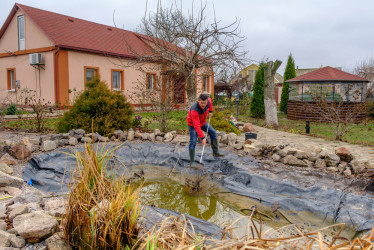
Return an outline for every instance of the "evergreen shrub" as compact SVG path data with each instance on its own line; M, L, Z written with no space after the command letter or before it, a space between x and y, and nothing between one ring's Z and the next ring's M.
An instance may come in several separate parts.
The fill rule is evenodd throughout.
M211 119L211 123L212 127L216 130L223 131L227 133L234 133L238 135L240 135L241 131L233 125L230 122L230 120L231 112L228 110L220 112L221 111L214 111L214 114Z
M58 124L58 132L67 132L72 129L76 129L81 128L88 132L92 131L97 132L101 135L105 135L107 136L113 133L115 129L125 130L130 128L132 124L132 120L133 110L131 106L127 101L125 97L122 93L116 91L112 91L108 89L107 85L98 78L96 78L86 84L86 90L79 95L71 109L65 113L63 118Z
M253 88L253 96L250 107L251 115L252 116L256 118L263 118L265 115L264 94L264 68L265 64L261 62L258 70L255 76L255 80Z
M18 112L17 106L13 103L10 103L5 112L7 116L8 115L16 115Z

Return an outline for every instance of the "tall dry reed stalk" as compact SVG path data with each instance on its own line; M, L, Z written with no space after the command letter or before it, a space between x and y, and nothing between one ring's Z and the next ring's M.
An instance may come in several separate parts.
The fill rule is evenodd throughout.
M110 171L112 166L107 165L116 148L106 149L103 145L100 150L93 145L86 144L83 152L77 152L73 155L77 161L77 168L72 177L73 181L69 188L70 192L67 208L67 213L63 223L65 237L70 244L80 249L122 249L133 246L139 231L137 223L141 206L139 198L140 188L135 188L126 182L125 178L114 178L115 175Z

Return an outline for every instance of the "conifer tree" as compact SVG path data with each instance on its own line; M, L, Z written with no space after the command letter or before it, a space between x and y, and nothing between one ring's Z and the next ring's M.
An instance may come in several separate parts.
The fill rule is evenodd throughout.
M287 82L286 81L295 77L296 77L295 64L294 60L291 53L290 52L285 70L284 76L284 80L283 85L281 97L280 110L283 112L287 114L287 109L289 97L289 83Z
M251 113L252 116L258 118L263 118L265 114L264 97L264 68L265 64L264 63L260 63L259 68L255 76L255 80L253 88L253 97L251 103L250 109Z

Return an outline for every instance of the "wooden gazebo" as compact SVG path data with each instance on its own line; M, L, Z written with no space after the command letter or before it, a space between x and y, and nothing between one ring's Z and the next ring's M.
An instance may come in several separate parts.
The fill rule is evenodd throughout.
M287 119L295 120L326 121L321 115L316 101L316 97L322 97L325 101L330 102L339 103L338 108L341 109L339 113L343 115L348 114L354 107L362 104L365 100L367 89L368 80L359 76L348 73L332 67L327 66L296 77L288 80L289 86L289 98L287 112ZM367 113L363 112L354 118L354 122L360 122L366 117Z

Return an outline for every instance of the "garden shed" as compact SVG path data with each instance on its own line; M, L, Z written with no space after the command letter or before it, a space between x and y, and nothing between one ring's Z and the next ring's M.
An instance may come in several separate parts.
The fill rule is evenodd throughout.
M360 106L366 99L368 88L368 80L359 76L351 74L335 68L327 66L296 77L288 80L289 86L289 98L287 112L287 119L295 120L326 121L320 114L317 101L322 99L327 102L333 104L339 114L344 116L356 107ZM363 109L354 119L354 122L360 122L368 115Z

